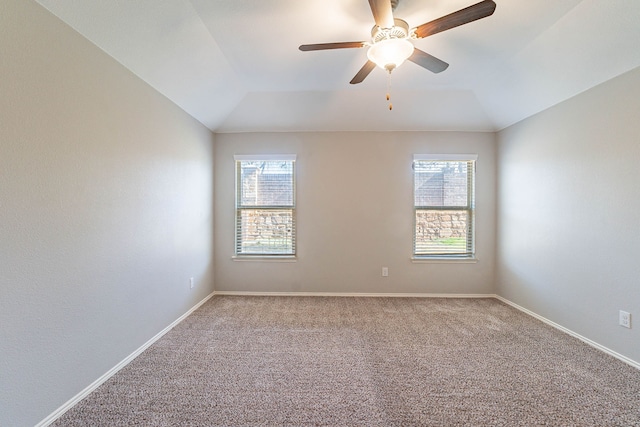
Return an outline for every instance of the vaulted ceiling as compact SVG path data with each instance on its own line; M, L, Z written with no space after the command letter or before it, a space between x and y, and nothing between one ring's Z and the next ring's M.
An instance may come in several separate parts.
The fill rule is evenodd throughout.
M456 130L497 131L640 65L640 0L495 0L498 6L492 16L414 42L417 47L451 64L447 70L436 75L408 61L391 74L392 112L386 107L387 75L383 69L376 69L358 86L348 83L366 61L366 49L347 49L305 52L298 51L299 44L368 40L374 20L367 0L37 0L38 2L214 132L272 131L395 130ZM394 14L414 27L476 3L480 0L400 0Z

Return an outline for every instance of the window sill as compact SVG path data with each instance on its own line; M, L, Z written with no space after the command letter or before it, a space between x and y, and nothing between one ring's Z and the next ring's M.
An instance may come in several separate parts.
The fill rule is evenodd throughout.
M252 262L297 262L297 258L295 255L289 256L280 256L258 255L236 255L232 256L232 260L238 262L243 262L247 261Z
M478 259L475 257L439 257L435 256L427 257L419 257L415 256L411 258L412 263L455 263L474 264L478 262Z

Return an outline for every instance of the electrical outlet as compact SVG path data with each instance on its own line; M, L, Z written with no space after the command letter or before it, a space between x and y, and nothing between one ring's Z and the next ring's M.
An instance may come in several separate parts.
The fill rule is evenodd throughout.
M388 277L388 267L382 267L382 276L384 277Z
M620 310L619 313L619 325L627 328L631 328L631 313L624 311Z
M194 287L194 279L192 276L190 279L190 288L193 289Z

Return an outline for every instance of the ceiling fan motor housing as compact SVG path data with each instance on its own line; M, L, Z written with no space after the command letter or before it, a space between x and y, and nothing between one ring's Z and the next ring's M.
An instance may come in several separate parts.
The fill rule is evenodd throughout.
M391 28L382 28L377 25L373 27L371 32L372 40L374 44L383 40L392 39L403 39L409 37L409 26L407 22L401 19L394 18L394 26Z

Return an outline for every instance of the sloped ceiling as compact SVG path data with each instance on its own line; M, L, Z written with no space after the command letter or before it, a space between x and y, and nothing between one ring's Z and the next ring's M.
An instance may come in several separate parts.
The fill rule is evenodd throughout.
M299 44L367 40L374 22L367 0L37 0L39 3L213 131L220 132L270 131L395 130L456 130L497 131L640 65L640 0L496 0L497 10L492 16L415 42L415 46L449 63L451 67L437 75L408 62L391 73L392 112L386 107L387 77L385 71L376 68L361 85L348 84L366 60L366 48L308 52L298 51ZM471 5L479 0L401 0L394 14L413 27Z

